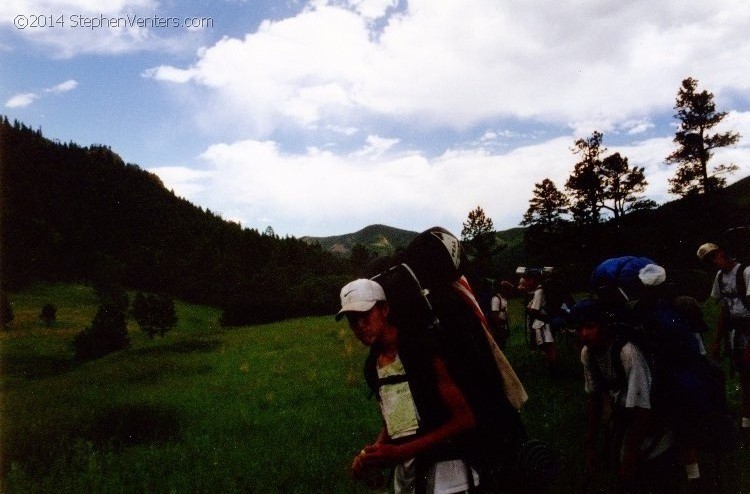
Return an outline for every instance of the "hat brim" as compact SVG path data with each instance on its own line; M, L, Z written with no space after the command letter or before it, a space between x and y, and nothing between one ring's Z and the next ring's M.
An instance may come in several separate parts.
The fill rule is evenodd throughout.
M345 314L349 312L366 312L373 308L378 301L359 301L357 302L352 302L345 304L335 317L337 321L344 317Z

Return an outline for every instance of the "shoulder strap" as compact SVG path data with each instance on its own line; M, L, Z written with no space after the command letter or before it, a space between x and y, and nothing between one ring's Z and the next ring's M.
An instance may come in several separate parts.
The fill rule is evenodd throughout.
M740 264L737 270L736 277L736 285L737 295L742 304L745 306L746 310L750 311L750 303L748 302L748 298L746 294L747 288L744 276L744 272L747 266L743 264Z

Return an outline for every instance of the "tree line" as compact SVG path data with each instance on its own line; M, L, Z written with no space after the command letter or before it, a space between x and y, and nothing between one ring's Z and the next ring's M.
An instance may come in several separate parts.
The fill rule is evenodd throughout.
M717 149L736 144L742 136L735 132L715 132L714 128L723 121L728 113L717 111L712 92L698 90L698 81L689 77L682 81L674 108L678 124L674 139L676 150L665 158L665 163L676 166L675 175L669 179L669 191L683 198L678 206L665 205L657 209L657 203L644 197L647 184L644 167L631 166L627 157L618 152L610 154L603 144L604 134L596 130L589 137L577 139L570 151L579 158L562 189L548 177L535 184L529 204L520 224L527 227L524 237L525 262L561 267L579 287L584 287L591 266L610 256L632 254L651 255L680 269L695 266L694 247L708 239L718 240L722 229L747 223L747 208L737 204L734 197L725 193L726 176L739 170L735 164L712 164L711 159ZM475 278L511 275L508 265L501 268L487 263L502 245L497 245L491 221L480 207L469 213L461 236L470 255L470 265Z
M116 283L129 289L152 293L166 293L187 301L225 308L224 324L245 324L301 315L334 313L338 305L338 288L351 276L353 269L349 261L293 237L278 237L270 227L262 233L225 220L211 211L196 206L166 189L158 177L134 164L127 164L107 146L97 145L87 147L45 139L41 132L5 116L0 119L0 181L0 233L2 240L0 267L2 290L16 291L35 281L77 282L92 285Z

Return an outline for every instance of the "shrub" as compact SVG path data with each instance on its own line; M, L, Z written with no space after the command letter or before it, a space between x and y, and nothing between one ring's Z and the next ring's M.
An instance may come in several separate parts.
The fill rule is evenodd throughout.
M76 358L80 360L86 360L98 358L108 354L128 347L130 342L127 333L125 313L116 305L101 304L92 322L91 326L86 328L75 336L73 343Z
M139 293L136 294L133 302L131 313L142 330L151 338L158 334L163 337L167 332L176 326L178 320L173 299L167 295L147 294Z
M40 313L39 318L43 321L46 326L51 326L55 323L56 319L56 315L57 309L55 305L47 303L43 306Z

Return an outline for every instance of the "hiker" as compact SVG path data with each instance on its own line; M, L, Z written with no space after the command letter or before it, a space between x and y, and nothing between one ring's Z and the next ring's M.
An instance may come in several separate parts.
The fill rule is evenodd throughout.
M372 350L366 364L366 375L375 373L376 389L383 421L383 427L375 442L364 447L354 459L351 468L352 475L358 479L366 479L373 471L385 467L393 467L393 485L396 493L445 493L468 492L479 484L478 474L467 465L462 444L475 427L475 417L463 394L447 371L446 366L436 347L429 344L430 340L413 336L394 325L390 317L390 306L383 289L377 282L367 279L356 279L341 289L341 309L335 318L347 317L350 328L358 339Z
M508 310L508 301L513 291L513 285L509 282L504 280L500 284L499 290L491 297L490 306L489 320L494 328L495 337L499 347L503 350L510 336Z
M695 449L719 455L726 454L734 448L736 436L732 419L726 404L725 384L720 371L703 355L700 334L705 328L697 301L685 296L675 296L681 288L668 280L665 269L646 257L625 256L604 261L595 270L592 276L592 287L610 318L610 323L617 325L617 342L619 347L626 343L633 343L645 357L656 392L651 394L650 399L656 417L674 433L676 448L682 459L691 491L701 492L700 472ZM622 378L622 366L618 365L614 368Z
M700 246L697 252L698 258L703 262L717 269L710 296L721 303L720 313L717 322L716 335L711 351L712 358L716 361L720 361L722 344L728 337L731 362L738 374L742 393L741 418L741 428L744 441L750 444L750 266L743 266L729 256L723 248L713 243L707 243Z
M545 355L547 367L552 377L556 376L559 367L557 350L551 328L551 319L547 309L545 293L542 284L542 271L535 269L527 269L522 276L519 288L532 295L526 309L530 335L537 348L542 350Z
M614 321L597 299L586 299L574 305L571 316L576 326L582 344L581 359L585 380L585 390L588 395L588 426L585 441L585 464L588 475L595 471L600 453L597 449L597 436L607 400L615 423L614 446L619 455L618 475L625 492L638 493L662 493L679 492L679 461L673 445L673 431L652 413L651 392L652 377L650 368L641 349L632 342L616 345L617 335L614 326Z
M434 348L469 406L475 419L474 430L451 444L467 448L462 456L479 475L483 490L544 493L553 482L557 472L557 460L553 450L541 441L528 439L519 411L528 398L524 388L506 357L493 338L481 306L460 268L461 260L461 246L457 237L442 227L433 227L421 233L407 246L398 264L372 278L383 288L390 308L389 321L399 329L399 354L408 373L414 362L424 362L425 348ZM369 363L366 367L366 378L371 389L377 390L379 382L374 372L375 365ZM410 384L419 411L422 383L413 380ZM421 365L426 373L414 372L417 376L432 373L432 365ZM371 351L370 363L375 360Z

